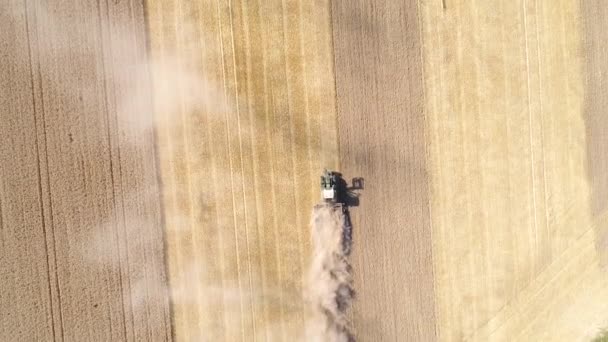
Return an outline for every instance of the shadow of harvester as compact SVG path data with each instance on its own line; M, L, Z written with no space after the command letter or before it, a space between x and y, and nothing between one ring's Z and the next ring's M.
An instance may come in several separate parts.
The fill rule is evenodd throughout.
M361 177L353 178L350 187L340 172L332 172L335 176L336 186L336 202L342 206L344 217L343 244L344 251L347 256L351 254L353 239L353 231L352 222L350 216L349 208L359 206L359 198L360 194L358 190L364 190L364 179Z

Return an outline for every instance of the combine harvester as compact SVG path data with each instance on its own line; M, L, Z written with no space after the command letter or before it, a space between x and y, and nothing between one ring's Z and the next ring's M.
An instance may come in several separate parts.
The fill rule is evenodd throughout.
M363 189L363 178L353 178L351 187L348 186L341 173L325 169L321 177L321 193L323 202L329 204L333 204L337 206L358 206L358 194L353 191Z

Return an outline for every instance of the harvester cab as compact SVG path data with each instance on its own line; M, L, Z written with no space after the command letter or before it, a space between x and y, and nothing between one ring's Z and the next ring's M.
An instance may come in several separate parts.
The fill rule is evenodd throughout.
M321 177L321 187L322 197L324 201L329 202L336 202L337 197L337 193L336 189L337 185L337 175L333 172L329 171L325 169Z

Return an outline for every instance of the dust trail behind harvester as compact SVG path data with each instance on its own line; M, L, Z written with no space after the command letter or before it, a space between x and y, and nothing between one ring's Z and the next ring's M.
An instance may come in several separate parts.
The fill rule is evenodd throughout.
M354 293L352 282L351 268L348 259L348 238L345 234L348 229L348 220L341 206L326 203L314 206L311 227L313 251L306 287L306 297L311 312L306 331L307 341L352 341L353 339L349 320L346 312L350 305Z

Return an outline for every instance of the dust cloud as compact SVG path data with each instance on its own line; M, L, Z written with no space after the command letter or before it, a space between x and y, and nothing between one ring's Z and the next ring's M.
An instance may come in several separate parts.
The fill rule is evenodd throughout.
M41 122L48 136L50 156L47 166L59 185L51 184L49 191L55 202L57 222L69 221L64 225L57 224L57 264L61 299L67 308L79 298L86 298L108 308L124 313L124 326L139 324L158 336L165 336L170 328L169 305L198 304L198 293L170 287L166 267L165 235L186 239L191 229L188 216L179 212L165 218L161 205L162 195L158 179L157 150L163 147L156 137L157 127L169 128L181 123L177 117L185 113L207 110L219 115L229 110L218 87L182 58L170 55L153 58L146 46L147 35L143 22L134 22L130 8L109 3L85 4L72 10L70 2L5 1L0 3L0 19L14 24L15 29L22 26L26 28L27 45L18 59L31 63L33 91L39 89L46 116ZM200 290L205 298L221 298L233 306L235 289L211 285ZM185 262L182 268L183 278L195 283L205 276L206 265ZM69 312L65 315L66 325L102 326L107 321L87 319L85 315ZM179 183L174 191L182 198L190 189ZM127 332L120 338L129 339L138 332ZM10 43L7 49L18 43Z
M104 307L123 307L125 314L161 336L177 322L168 323L169 307L184 307L189 317L172 317L176 320L196 321L208 311L204 306L223 309L224 317L213 317L211 323L199 322L193 325L204 325L212 330L222 330L216 325L237 326L238 316L252 322L282 300L280 286L258 282L255 271L251 271L250 291L231 279L222 280L216 275L226 273L231 264L223 261L236 259L222 244L216 247L218 258L193 257L178 261L179 269L167 269L168 247L163 239L170 235L174 241L191 241L193 233L204 224L195 221L187 210L177 206L169 215L159 204L170 190L177 204L193 190L187 184L176 182L169 187L159 183L156 161L159 149L168 150L166 141L157 137L159 127L166 131L182 123L179 118L187 115L198 119L200 112L211 113L212 120L234 110L218 84L206 77L197 64L178 54L152 57L146 46L146 32L138 25L129 24L130 16L104 15L108 8L86 7L85 15L72 15L67 3L30 2L25 8L15 1L0 6L0 14L11 17L16 22L29 20L32 56L39 71L36 81L44 91L45 105L56 109L53 116L49 116L49 134L66 152L61 157L70 162L78 148L97 161L82 173L109 174L108 189L99 186L97 198L84 185L70 192L68 198L60 198L66 211L79 212L78 222L68 234L73 244L70 253L59 251L58 264L76 265L62 274L73 274L75 287L85 288L83 296L97 296ZM344 213L336 207L323 205L315 207L312 220L314 251L305 291L313 315L306 329L307 341L350 341L351 337L349 322L345 313L352 296L350 269L343 243ZM272 340L277 336L299 338L302 332L300 320L287 318L282 322L265 322L258 331L258 340ZM94 289L86 288L87 282L107 274L120 290L103 297L103 281ZM287 312L299 310L300 301L283 304ZM220 234L228 224L220 217L218 227L209 230ZM250 303L252 318L242 311L243 303ZM195 39L194 25L183 24ZM204 331L199 340L214 339ZM191 49L187 37L181 48ZM69 166L58 165L58 171L68 170ZM111 192L111 201L105 201L106 191ZM227 190L216 184L216 192ZM202 248L193 242L190 249ZM183 142L169 141L175 145Z
M348 248L346 248L344 231L348 222L342 207L329 204L322 204L314 207L311 224L313 248L313 252L305 290L305 297L309 305L310 317L306 327L307 341L345 342L354 340L347 312L353 298L354 292L350 265L348 261Z

